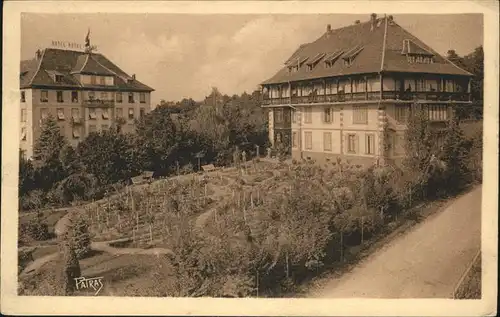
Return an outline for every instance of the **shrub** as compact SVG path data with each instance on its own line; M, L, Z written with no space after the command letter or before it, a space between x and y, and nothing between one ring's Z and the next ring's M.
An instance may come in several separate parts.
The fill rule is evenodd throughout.
M21 235L26 236L37 241L41 241L50 239L51 235L48 229L48 225L42 218L40 212L35 218L31 219L28 223L24 225L24 224L20 225Z
M70 236L72 240L72 246L75 254L78 259L82 259L89 254L91 250L90 246L91 242L89 230L89 225L88 221L81 216L76 216L73 220L71 227Z
M26 194L24 195L20 195L19 198L19 207L21 211L23 211L37 209L41 208L45 203L45 196L42 190L36 189L38 190L32 190Z

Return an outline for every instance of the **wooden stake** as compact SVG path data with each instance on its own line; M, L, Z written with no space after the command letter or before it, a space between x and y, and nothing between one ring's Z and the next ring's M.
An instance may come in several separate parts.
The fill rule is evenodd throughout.
M150 236L150 243L151 245L153 240L152 229L152 225L150 222L149 226Z
M362 216L361 219L361 245L364 241L364 216Z
M343 251L343 230L341 230L340 248L341 256L341 262L345 261L344 260Z
M285 255L286 261L286 277L288 280L289 276L289 263L288 254L288 250Z

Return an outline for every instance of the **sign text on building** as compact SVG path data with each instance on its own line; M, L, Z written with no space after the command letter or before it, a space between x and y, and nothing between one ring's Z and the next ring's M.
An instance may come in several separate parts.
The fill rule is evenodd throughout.
M67 49L72 49L83 50L87 49L84 47L84 45L77 43L65 41L57 41L53 40L52 43L52 47L62 48ZM97 46L93 45L89 48L94 51L97 50Z

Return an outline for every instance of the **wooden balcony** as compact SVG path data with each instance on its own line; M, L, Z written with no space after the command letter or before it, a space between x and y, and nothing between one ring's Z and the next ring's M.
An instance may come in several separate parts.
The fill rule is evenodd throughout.
M359 101L380 100L381 95L380 92L357 92L355 93L349 93L327 94L303 96L297 96L277 98L272 98L264 97L262 101L262 105L288 105L324 103L353 102ZM382 94L382 100L394 100L409 101L413 100L426 101L450 101L469 102L470 93L458 92L407 92L385 91Z
M84 107L93 108L111 108L115 106L115 100L107 100L93 99L83 100L83 105Z

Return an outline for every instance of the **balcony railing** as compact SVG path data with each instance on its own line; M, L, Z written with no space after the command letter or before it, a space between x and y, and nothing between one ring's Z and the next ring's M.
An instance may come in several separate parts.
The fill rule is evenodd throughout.
M115 106L115 100L107 100L93 99L83 100L83 104L86 108L87 107L93 108L91 107L98 108L110 108Z
M279 105L294 104L302 104L339 102L373 100L380 100L380 92L357 92L355 93L320 94L305 96L298 96L275 98L264 97L262 103L264 105ZM441 101L469 101L470 93L458 92L407 92L385 91L382 94L382 100L418 100Z

